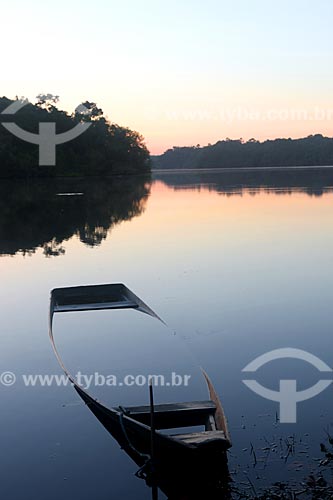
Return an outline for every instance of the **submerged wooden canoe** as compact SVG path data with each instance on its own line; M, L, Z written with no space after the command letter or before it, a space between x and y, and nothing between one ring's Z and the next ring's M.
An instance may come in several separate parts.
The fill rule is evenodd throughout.
M106 285L83 286L54 289L51 294L49 317L49 334L54 351L59 363L80 396L92 412L122 447L140 467L145 467L151 458L153 437L155 469L160 484L170 483L171 468L177 463L182 467L181 476L185 478L185 467L192 474L196 466L202 472L204 467L212 468L212 464L217 465L225 472L227 462L226 451L232 445L223 409L217 394L207 374L203 371L208 387L209 399L205 401L195 401L179 403L153 405L154 428L152 432L152 405L145 406L127 407L118 406L109 408L93 398L86 390L81 387L64 365L55 343L53 328L53 319L55 313L109 309L126 309L130 308L149 315L161 321L157 314L123 284L108 284ZM177 433L176 429L201 426L203 430L199 432ZM171 430L171 434L161 433L163 429Z

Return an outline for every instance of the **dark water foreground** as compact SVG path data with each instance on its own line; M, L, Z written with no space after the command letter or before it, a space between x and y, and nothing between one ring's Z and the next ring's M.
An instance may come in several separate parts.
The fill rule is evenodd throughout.
M297 406L297 423L280 423L278 403L258 396L243 383L245 366L260 355L276 349L289 348L305 350L332 367L332 356L333 214L333 173L330 169L305 171L192 173L154 175L154 179L140 177L23 183L1 182L0 192L1 370L13 372L18 380L11 386L0 385L2 405L0 435L3 452L0 457L3 498L19 500L28 498L69 499L107 498L151 499L151 490L135 474L137 467L80 401L71 386L25 386L23 374L61 374L47 336L47 314L50 289L57 287L84 284L123 282L157 312L169 326L169 333L161 332L135 316L116 314L69 315L56 324L60 348L74 372L124 375L153 373L191 375L189 387L155 387L156 402L186 401L207 399L207 390L198 367L203 366L212 379L228 417L233 446L229 454L230 488L234 498L256 498L267 487L271 491L261 498L307 498L331 498L331 484L332 386ZM277 391L281 379L297 380L298 392L331 377L302 360L280 359L262 366L252 377L264 386ZM112 405L147 404L147 387L93 387L90 392Z

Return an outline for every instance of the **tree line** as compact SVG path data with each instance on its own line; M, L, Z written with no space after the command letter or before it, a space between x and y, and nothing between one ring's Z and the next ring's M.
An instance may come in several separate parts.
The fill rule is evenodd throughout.
M65 176L106 175L136 173L146 173L150 171L150 155L143 138L139 133L111 122L105 117L103 112L95 103L87 101L78 106L74 113L70 114L57 108L58 96L48 94L37 96L36 105L28 102L17 113L9 116L4 114L0 117L0 122L15 122L21 129L38 135L40 123L52 122L56 124L56 132L59 134L73 129L77 124L89 122L90 126L83 134L71 141L57 146L56 157L56 166L39 166L39 149L37 145L26 142L13 135L0 124L0 177L6 178ZM0 113L6 112L6 108L20 99L12 100L2 96L0 100Z
M261 142L254 139L245 142L241 139L237 140L226 139L219 141L215 144L202 147L198 146L186 147L173 147L161 155L153 157L153 167L164 169L215 168L258 167L279 167L302 166L324 166L333 165L333 139L318 134L299 139L278 139Z

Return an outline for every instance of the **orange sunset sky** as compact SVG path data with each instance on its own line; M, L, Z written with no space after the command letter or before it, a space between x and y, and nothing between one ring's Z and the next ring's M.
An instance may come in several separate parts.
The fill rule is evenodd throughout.
M6 19L1 28L2 47L6 47L2 56L1 94L14 99L16 94L33 100L41 92L57 94L61 98L59 106L71 112L83 100L95 101L112 121L143 133L151 153L158 154L170 147L213 143L225 137L261 140L278 137L300 137L317 133L332 136L333 102L331 89L333 83L331 22L333 17L333 2L326 0L313 1L301 0L270 2L259 0L230 2L223 0L208 0L204 2L192 0L161 2L152 0L120 2L101 0L95 2L59 0L56 4L39 0L27 2L13 0L6 7Z

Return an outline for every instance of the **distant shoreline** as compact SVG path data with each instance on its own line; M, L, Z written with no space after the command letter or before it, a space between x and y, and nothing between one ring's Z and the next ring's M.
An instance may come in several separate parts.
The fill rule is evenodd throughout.
M208 168L178 168L172 169L156 168L152 168L151 172L152 174L156 173L160 174L165 173L196 173L200 172L207 173L222 172L249 171L278 171L285 170L283 171L298 170L312 170L333 169L333 165L320 165L316 166L279 166L257 167L230 167Z
M226 139L206 146L176 147L169 149L159 156L151 156L153 169L230 169L289 168L322 167L333 166L333 137L325 137L319 134L297 139L277 139L261 142L254 139L245 142L241 139L236 140Z

